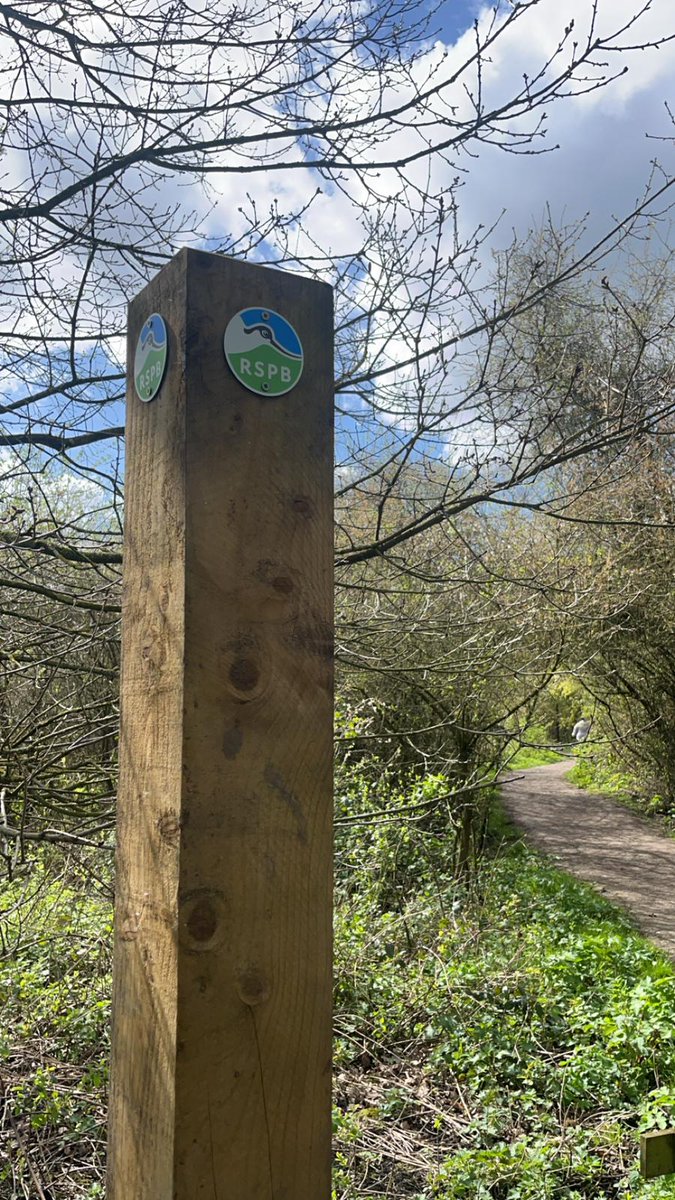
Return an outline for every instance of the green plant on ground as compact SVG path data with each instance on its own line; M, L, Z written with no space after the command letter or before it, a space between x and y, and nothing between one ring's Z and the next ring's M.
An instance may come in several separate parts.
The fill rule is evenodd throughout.
M675 1121L675 973L671 964L634 931L628 919L595 893L522 847L497 813L488 850L471 882L457 882L439 825L393 821L338 825L335 934L334 1200L366 1200L380 1194L415 1200L675 1200L675 1181L642 1184L635 1169L638 1131L663 1127ZM102 1195L110 958L110 898L74 858L56 879L48 855L30 878L7 886L3 894L0 994L6 1016L0 1055L5 1120L0 1148L0 1200L36 1195L32 1170L53 1200L91 1200ZM384 798L373 782L369 798L358 776L342 807L378 810ZM413 797L392 796L391 803L437 801L443 781L431 779Z
M595 747L580 747L575 765L567 775L567 779L579 788L611 796L635 812L659 819L663 827L669 832L675 831L675 814L667 797L647 791L636 777L617 765L612 756L607 750L598 751Z
M112 910L109 889L82 867L76 856L62 860L46 850L33 866L29 877L4 885L0 907L0 1003L4 1016L4 1032L0 1047L0 1086L5 1103L0 1125L0 1200L37 1195L36 1178L45 1196L60 1200L91 1200L102 1193L110 994L110 951Z
M646 1186L635 1171L638 1131L670 1121L675 1097L675 976L670 964L635 932L627 918L588 888L570 879L517 843L506 842L498 855L484 862L474 889L463 889L444 875L439 861L435 886L429 871L422 886L402 899L397 911L383 911L373 890L350 891L349 904L337 906L337 1161L335 1197L352 1200L378 1193L432 1200L461 1200L478 1197L502 1200L600 1200L675 1196L674 1181Z
M577 760L574 766L567 775L568 780L579 787L618 797L635 793L635 780L624 769L620 769L606 751L595 747L582 745L576 752Z
M529 726L518 739L514 738L507 744L504 757L509 770L520 770L561 761L567 756L552 747L550 734L542 724L534 724Z

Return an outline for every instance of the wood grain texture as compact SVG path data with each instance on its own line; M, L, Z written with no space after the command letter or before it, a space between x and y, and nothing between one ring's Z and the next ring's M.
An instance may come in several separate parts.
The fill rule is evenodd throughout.
M130 395L123 671L123 708L109 1200L327 1200L330 1195L331 930L332 900L332 293L327 286L199 252L182 252L131 307L130 347L149 311L161 311L171 329L169 371L156 400L145 406ZM281 398L258 397L238 384L225 363L221 338L231 315L248 306L265 306L286 315L303 339L306 365L297 388Z

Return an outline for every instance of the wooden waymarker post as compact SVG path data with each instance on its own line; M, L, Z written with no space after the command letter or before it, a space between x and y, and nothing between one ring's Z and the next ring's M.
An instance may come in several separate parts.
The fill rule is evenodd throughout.
M641 1135L640 1144L640 1173L643 1178L648 1180L668 1175L675 1174L675 1129L668 1129L649 1132Z
M121 741L108 1200L326 1200L330 1197L332 640L332 294L329 286L202 252L182 251L130 306Z

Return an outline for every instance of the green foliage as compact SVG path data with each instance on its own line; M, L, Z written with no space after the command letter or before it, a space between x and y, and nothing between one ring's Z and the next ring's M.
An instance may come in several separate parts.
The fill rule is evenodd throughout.
M365 891L379 909L401 911L413 886L439 893L457 878L468 879L475 870L481 853L494 789L491 785L458 787L455 780L441 772L420 777L413 772L405 781L393 782L386 770L371 759L358 759L355 764L343 763L336 769L336 881L338 897L350 895L355 889L361 897Z
M612 796L633 810L651 817L659 818L666 831L672 832L675 822L672 804L668 797L645 790L640 781L622 765L617 763L610 751L599 752L591 747L581 747L576 764L567 775L568 780L581 788Z
M551 737L545 725L529 725L522 737L522 744L515 740L507 745L505 756L506 762L510 770L520 770L561 761L565 756L554 749L550 745Z
M577 762L566 777L578 787L614 796L629 794L634 790L634 779L624 770L618 769L616 763L608 755L602 755L590 748L581 747L578 753Z
M45 1191L60 1197L94 1199L101 1180L104 1137L111 979L110 971L111 905L106 888L83 871L76 858L67 861L58 879L53 877L53 857L46 852L33 867L28 884L24 878L3 887L0 921L0 1003L5 1018L0 1050L0 1075L13 1122L3 1128L4 1156L0 1154L0 1200L35 1194L27 1158L40 1165Z
M675 1112L675 975L669 963L634 931L629 921L590 889L570 879L516 843L509 843L494 860L484 862L471 890L421 872L419 889L410 889L396 910L383 908L376 888L350 889L349 902L339 906L336 927L337 979L336 983L338 1091L336 1197L355 1199L379 1191L431 1200L462 1200L476 1197L522 1200L675 1196L672 1181L647 1193L634 1170L638 1130L664 1126ZM428 1122L428 1098L437 1101L437 1125ZM406 1168L395 1151L401 1137L407 1142Z
M558 743L567 743L571 741L573 727L583 712L589 708L589 698L578 679L569 674L557 674L539 696L536 707L537 717L541 724L544 735L543 740L549 740Z
M446 779L437 775L394 794L363 764L339 773L338 819L366 812L371 823L338 825L335 936L335 1200L363 1200L378 1193L408 1200L662 1200L675 1197L675 1182L642 1185L635 1171L638 1132L675 1122L675 971L603 898L550 866L511 837L498 811L491 825L491 848L469 882L458 882L443 832ZM34 1193L26 1156L44 1172L49 1193L61 1200L92 1200L102 1194L110 956L110 902L105 890L72 860L55 881L44 857L30 878L5 887L3 902L0 996L6 1016L0 1053L0 1074L18 1134L5 1128L0 1168L0 1200ZM420 805L406 822L376 816L403 806Z

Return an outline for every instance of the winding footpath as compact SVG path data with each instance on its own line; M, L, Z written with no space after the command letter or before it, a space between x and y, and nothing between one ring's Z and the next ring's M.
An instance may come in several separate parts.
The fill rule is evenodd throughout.
M571 759L504 777L500 791L507 814L531 844L555 860L560 867L595 886L609 899L628 910L643 933L675 959L675 840L663 835L646 819L634 814L608 798L582 791L566 781L564 777L574 764Z

